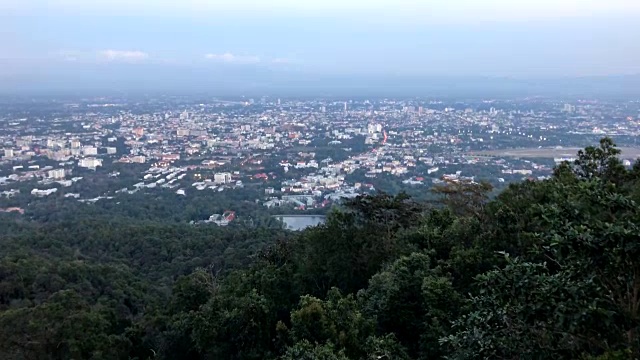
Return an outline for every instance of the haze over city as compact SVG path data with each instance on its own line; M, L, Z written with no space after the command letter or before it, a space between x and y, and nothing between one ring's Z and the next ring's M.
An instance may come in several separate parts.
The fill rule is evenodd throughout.
M0 5L0 91L73 89L114 90L156 89L169 90L205 90L227 88L238 90L275 89L303 88L338 89L346 87L375 88L424 87L427 78L464 78L463 89L471 88L468 78L504 78L544 81L561 78L617 76L612 87L633 89L639 81L619 78L640 73L640 49L631 45L640 34L637 18L640 14L640 3L627 0L512 1L496 0L482 2L463 0L443 1L387 0L365 1L255 1L77 1L5 0Z

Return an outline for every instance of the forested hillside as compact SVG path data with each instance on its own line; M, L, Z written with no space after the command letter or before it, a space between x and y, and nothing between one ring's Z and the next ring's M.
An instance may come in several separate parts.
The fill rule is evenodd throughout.
M634 359L640 356L639 328L640 294L640 162L627 170L617 157L619 152L608 138L598 145L581 151L575 163L558 166L550 180L518 182L490 200L491 187L485 184L453 183L433 190L441 197L440 203L421 203L403 194L366 196L350 200L329 216L326 224L296 234L275 229L216 228L148 221L79 216L45 223L28 221L13 215L2 216L0 275L0 359L281 359L285 360L382 359Z

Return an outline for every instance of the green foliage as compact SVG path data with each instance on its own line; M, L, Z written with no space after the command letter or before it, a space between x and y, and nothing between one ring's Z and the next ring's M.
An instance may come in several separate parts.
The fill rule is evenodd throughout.
M313 343L330 343L341 349L351 358L360 358L366 354L366 350L363 346L369 336L373 335L374 325L371 319L366 317L361 313L360 308L353 295L343 297L338 290L334 288L329 293L325 301L309 296L303 296L300 301L299 308L291 313L291 327L292 339L296 341L307 340Z
M207 303L210 298L214 295L217 285L213 274L204 269L197 269L190 275L179 278L174 285L171 307L172 311L179 312L197 311L201 306Z
M622 162L617 157L621 152L615 145L611 138L603 138L600 142L600 146L596 147L590 146L578 152L578 157L575 161L574 166L574 173L580 178L590 180L588 179L599 178L605 181L617 183L625 172L625 168L622 166Z
M485 183L451 182L434 190L442 201L436 205L419 203L403 193L395 197L381 193L352 199L329 215L326 224L294 234L275 228L234 225L224 229L167 222L172 208L162 201L131 204L131 218L123 217L123 210L109 209L105 217L87 207L74 207L61 200L36 204L30 218L1 215L0 223L0 359L238 359L378 360L383 359L634 359L640 357L640 161L627 171L616 156L620 153L610 139L603 139L598 147L590 147L579 153L577 162L558 165L551 180L515 183L490 200L491 187ZM180 203L196 218L203 209Z
M238 297L231 297L219 296L215 297L199 312L194 314L192 319L193 331L193 337L196 347L200 353L204 354L206 359L218 359L222 358L244 360L269 358L272 354L271 349L272 330L275 324L269 305L269 300L254 290Z
M367 289L360 294L365 304L364 309L369 315L377 320L380 333L393 333L403 340L404 345L408 347L410 354L416 354L419 345L420 336L423 332L425 305L422 300L421 293L421 287L423 279L430 274L430 259L427 255L416 253L398 260L388 268L373 276L370 281Z
M307 231L299 238L295 259L299 270L298 279L309 294L324 296L331 287L336 287L345 292L356 292L366 286L368 279L386 263L409 251L411 247L398 236L398 231L411 227L421 216L422 206L412 201L404 194L393 196L381 194L375 196L358 197L347 202L344 209L331 214L324 225Z
M586 349L606 348L611 333L615 335L615 313L598 296L598 286L590 279L575 279L572 273L564 272L552 274L544 264L534 264L520 261L516 259L503 269L492 271L478 276L479 294L471 297L469 307L473 310L458 319L454 325L454 332L441 340L452 348L450 359L475 359L479 358L574 359Z
M445 184L436 186L431 190L436 194L442 195L442 203L454 211L457 215L464 216L474 215L479 217L484 207L489 199L489 194L493 189L490 183L484 182L477 183L469 180L446 180Z
M336 351L333 345L329 344L318 345L314 345L307 340L304 340L287 349L286 354L279 359L284 360L350 360L346 356L343 351Z

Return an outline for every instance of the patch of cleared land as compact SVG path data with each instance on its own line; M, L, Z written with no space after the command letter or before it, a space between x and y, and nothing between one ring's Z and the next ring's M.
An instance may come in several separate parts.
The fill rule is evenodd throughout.
M534 148L512 149L506 149L486 151L482 151L470 152L469 155L483 156L502 157L527 158L551 158L576 157L579 150L583 150L581 148L566 147L568 148ZM640 158L640 148L620 147L621 153L620 158L625 159L635 159Z

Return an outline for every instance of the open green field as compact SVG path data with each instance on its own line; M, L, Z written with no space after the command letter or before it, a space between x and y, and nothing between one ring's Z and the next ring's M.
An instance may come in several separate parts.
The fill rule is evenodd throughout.
M534 148L512 149L506 149L486 151L482 151L470 152L469 155L483 156L502 157L527 158L550 158L571 157L575 157L581 148L575 147L569 147L565 148ZM640 148L620 147L621 152L622 150L621 158L626 159L635 159L640 158Z

